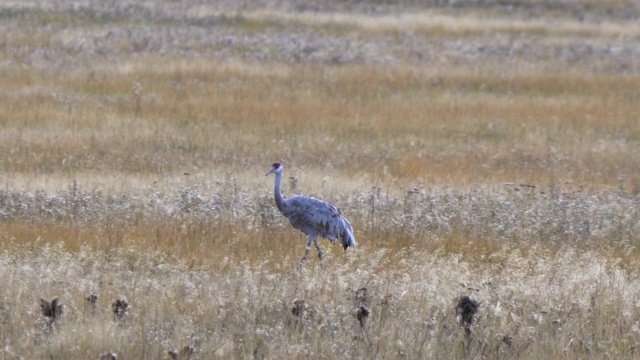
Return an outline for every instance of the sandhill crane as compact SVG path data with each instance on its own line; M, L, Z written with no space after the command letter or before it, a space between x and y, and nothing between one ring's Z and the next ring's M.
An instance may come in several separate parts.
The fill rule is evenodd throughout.
M353 235L352 228L348 221L342 216L336 207L323 201L313 198L302 196L295 196L288 198L284 198L281 193L280 187L283 171L283 165L277 161L265 175L275 173L275 180L274 193L276 205L281 213L288 218L292 226L305 234L308 238L305 253L300 263L305 263L312 242L317 249L320 260L322 260L322 252L317 242L318 236L328 239L333 245L336 239L340 241L345 251L351 247L355 247L355 239Z

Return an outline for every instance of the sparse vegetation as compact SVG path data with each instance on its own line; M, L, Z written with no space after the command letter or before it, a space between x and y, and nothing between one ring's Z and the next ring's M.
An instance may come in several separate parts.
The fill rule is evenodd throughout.
M391 3L370 1L198 2L52 2L36 0L0 4L0 95L2 99L0 155L0 287L0 351L5 359L101 359L486 358L636 358L638 352L640 272L640 178L640 54L639 7L630 1L400 1ZM296 271L303 236L292 230L274 206L271 181L262 175L275 160L285 163L290 179L284 179L285 196L297 192L335 202L352 222L359 247L349 253L322 240L325 262L311 261Z

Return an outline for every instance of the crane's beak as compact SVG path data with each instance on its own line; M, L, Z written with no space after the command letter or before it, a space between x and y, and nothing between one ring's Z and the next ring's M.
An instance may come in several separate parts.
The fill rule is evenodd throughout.
M275 170L275 168L273 167L264 175L266 176L274 172Z

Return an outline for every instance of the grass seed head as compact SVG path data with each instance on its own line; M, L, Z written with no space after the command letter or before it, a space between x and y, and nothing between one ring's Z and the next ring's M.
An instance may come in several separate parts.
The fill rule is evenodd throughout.
M117 360L117 354L112 352L107 352L109 353L100 354L99 356L99 360Z
M307 306L305 300L300 299L296 299L293 303L293 307L291 308L291 312L294 316L298 318L302 318L304 315Z
M478 309L479 305L475 300L468 296L460 297L456 306L456 317L462 327L463 326L465 328L465 332L469 335L471 332L471 327L473 322L473 318Z
M50 302L46 300L41 298L40 301L40 306L42 313L42 319L41 319L46 326L48 330L52 330L56 325L59 325L60 318L63 312L63 305L59 302L58 298L53 298Z
M510 335L504 335L502 339L502 342L508 346L510 348L512 347L513 339Z
M370 312L369 308L365 305L361 305L355 308L355 316L359 323L362 329L366 326Z
M129 307L129 305L127 301L122 299L117 299L116 301L112 303L112 310L114 314L114 318L117 322L117 320L121 320L127 314Z
M170 359L175 360L186 360L191 359L194 354L195 354L195 350L192 346L188 345L186 345L179 351L178 352L175 348L168 351L168 352Z

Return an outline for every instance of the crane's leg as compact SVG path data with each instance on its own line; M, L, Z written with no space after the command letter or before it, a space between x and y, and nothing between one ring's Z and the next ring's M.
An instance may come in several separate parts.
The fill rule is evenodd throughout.
M322 261L323 257L323 254L317 242L317 239L314 239L314 243L315 247L317 250L320 261Z
M308 241L306 247L305 253L303 257L300 262L300 264L302 264L306 261L311 244L316 242L316 236L314 235L308 235Z

